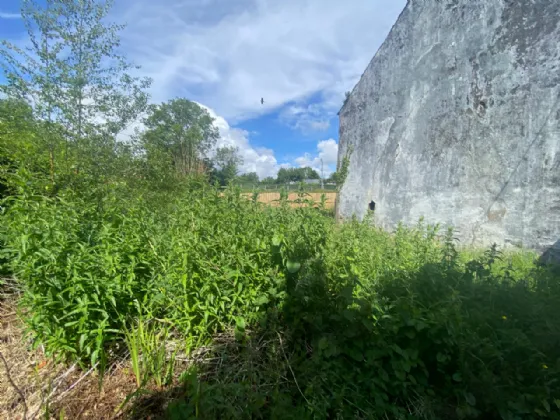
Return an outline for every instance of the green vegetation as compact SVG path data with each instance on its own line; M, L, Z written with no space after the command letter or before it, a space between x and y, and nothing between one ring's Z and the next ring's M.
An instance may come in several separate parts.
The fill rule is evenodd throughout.
M22 305L28 310L26 320L34 338L54 355L85 364L107 364L119 342L127 342L140 386L171 383L174 353L166 351L163 337L172 337L182 353L189 354L202 346L210 346L223 361L218 369L194 364L183 377L184 394L167 412L173 418L190 418L197 412L204 418L246 418L249 412L256 417L328 418L333 417L404 418L412 412L413 418L512 418L521 415L558 419L558 401L560 288L559 277L548 268L535 266L529 255L502 256L494 248L473 259L458 253L450 236L441 242L434 227L400 228L390 235L363 221L337 226L315 208L264 207L243 198L232 188L221 198L218 191L202 182L170 195L144 192L131 199L130 187L112 187L103 192L102 211L97 203L68 190L54 198L22 195L12 199L3 219L3 235L11 269L24 289ZM237 332L226 347L212 346L213 339L230 330Z
M86 65L106 63L101 59L80 61L74 47L64 50L48 49L40 77L10 77L4 90L10 97L0 100L0 263L14 278L22 292L19 305L31 338L55 358L104 372L115 358L129 358L139 392L130 396L129 413L147 419L145 400L163 393L173 396L173 402L149 414L173 419L222 418L506 419L560 418L560 274L552 267L539 265L531 253L502 254L498 249L458 251L451 231L442 235L436 226L400 227L390 234L375 226L373 218L337 225L322 205L291 208L284 190L277 208L242 198L240 189L231 184L223 191L213 184L219 172L224 184L237 176L238 150L220 148L213 162L206 154L216 138L209 115L194 103L180 99L147 109L143 85L122 73L119 78L135 85L127 95L120 84L87 76ZM44 19L39 35L52 44L90 39L84 24L57 34L52 12L74 19L75 14L93 19L96 34L115 32L99 30L106 9L96 9L93 1L67 2L48 0L53 9L26 15L27 19ZM139 115L148 110L146 129L128 143L115 140L123 122ZM100 83L115 101L95 102L107 116L101 123L96 112L86 112L89 94ZM31 107L18 92L40 92L39 106ZM348 173L349 150L336 176L340 188ZM89 50L110 58L111 40ZM64 74L50 72L63 55L65 61ZM4 49L4 56L10 64L16 57ZM296 202L309 202L302 189ZM73 85L72 99L64 96Z
M341 189L345 182L348 174L350 162L350 158L353 151L352 145L346 152L342 160L339 170L333 174L335 178L335 181L337 186L337 190Z
M168 167L174 167L176 175L182 176L201 172L202 160L206 158L209 151L216 143L219 137L219 131L213 124L213 120L207 111L195 103L184 99L175 99L165 103L149 107L148 117L144 119L145 131L140 136L141 147L147 154L148 167L163 169L163 174L155 174L163 177L163 184L168 183L170 179L165 179Z
M290 182L300 182L306 179L320 179L319 175L316 171L311 168L304 167L302 168L281 168L278 173L276 182L279 184L282 184Z
M222 185L227 185L233 181L234 181L238 173L238 168L243 162L243 160L239 153L239 149L234 146L225 146L217 149L214 160L216 168L213 173L213 177Z

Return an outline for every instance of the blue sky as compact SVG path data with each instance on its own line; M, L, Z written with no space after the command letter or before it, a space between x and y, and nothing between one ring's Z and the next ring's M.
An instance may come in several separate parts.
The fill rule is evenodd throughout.
M239 146L245 161L243 171L256 171L261 177L274 176L280 167L312 166L318 170L323 159L325 177L336 167L338 132L337 114L346 92L353 88L405 5L405 0L204 0L116 0L111 18L115 22L128 24L122 35L122 46L130 60L142 67L141 73L154 79L150 92L153 102L158 103L176 97L185 97L206 106L215 118L221 133L220 145L230 144ZM19 13L20 0L2 0L0 7L0 38L21 41L26 35Z

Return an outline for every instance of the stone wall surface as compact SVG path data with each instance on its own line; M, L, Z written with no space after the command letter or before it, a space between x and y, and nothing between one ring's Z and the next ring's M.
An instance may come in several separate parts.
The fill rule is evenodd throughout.
M340 133L339 162L352 145L348 177L341 191L337 211L342 218L365 216L370 200L375 201L375 221L388 229L392 228L400 221L411 225L423 216L427 222L455 227L463 244L485 246L495 242L501 245L520 245L541 251L560 245L560 0L410 0L397 22L340 111Z

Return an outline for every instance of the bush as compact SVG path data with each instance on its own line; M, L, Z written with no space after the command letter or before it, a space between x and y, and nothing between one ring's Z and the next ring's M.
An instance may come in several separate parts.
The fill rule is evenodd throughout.
M253 333L253 341L271 341L270 330L282 331L289 360L263 349L259 356L272 359L265 369L246 368L247 360L256 361L251 345L245 347L245 359L209 376L206 370L197 376L207 379L193 388L192 382L185 382L187 397L170 408L172 415L188 412L194 401L205 409L203 417L243 418L248 412L241 409L241 404L256 418L290 418L291 407L297 407L297 418L483 418L493 419L536 418L559 418L559 339L560 294L559 279L549 269L534 265L534 255L518 253L507 258L493 248L473 259L465 258L455 250L451 232L444 238L437 238L437 227L419 225L411 230L400 226L393 236L365 223L353 222L329 230L325 243L303 259L298 270L285 276L294 283L277 311L270 311L265 329ZM249 383L230 374L232 370L259 372ZM279 382L277 377L288 377L294 381Z
M365 221L337 225L316 208L290 208L284 196L279 207L268 207L240 196L240 191L230 187L225 193L204 184L188 185L175 195L133 191L114 183L85 195L63 191L55 198L22 195L12 199L2 218L2 237L12 270L24 290L22 303L30 333L51 353L86 364L104 363L125 339L131 347L142 324L150 327L141 349L158 348L152 359L137 359L138 383L144 386L146 371L160 384L168 382L172 369L157 336L185 340L189 351L204 345L222 362L217 366L196 365L184 374L183 396L168 408L169 417L190 418L188 412L207 418L273 418L483 418L487 419L560 418L560 278L549 269L535 264L533 254L502 254L494 247L482 253L457 252L451 231L442 237L435 226L399 227L392 235ZM215 342L231 334L228 346ZM159 376L157 366L167 366ZM164 324L161 333L153 328Z
M30 331L51 353L94 364L116 342L122 340L124 328L142 312L169 322L181 333L200 342L235 322L236 317L242 316L253 322L259 310L282 296L283 271L272 244L274 238L289 238L300 230L323 237L328 221L316 209L300 209L294 212L283 209L264 208L241 197L238 191L229 190L224 198L213 188L193 189L182 197L122 197L117 187L104 192L101 200L84 198L71 192L58 197L28 196L12 199L3 220L2 236L12 271L21 283L25 291L22 304L27 311ZM309 251L300 239L293 241L292 252ZM171 200L165 205L160 204L162 199ZM316 223L318 231L309 230Z

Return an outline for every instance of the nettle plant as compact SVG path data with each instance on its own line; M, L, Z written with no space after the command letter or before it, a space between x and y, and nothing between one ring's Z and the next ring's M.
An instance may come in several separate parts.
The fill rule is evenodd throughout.
M560 365L559 359L560 282L556 272L535 264L530 256L502 254L496 247L471 255L457 250L452 230L441 238L436 225L399 226L389 233L364 220L337 225L302 194L299 208L284 198L276 208L243 197L238 188L230 186L224 192L198 180L171 194L111 185L88 192L60 191L56 197L39 196L32 192L10 197L2 218L0 233L8 266L23 290L22 309L30 335L52 355L101 368L125 346L129 350L138 385L162 387L176 380L175 352L189 352L231 332L235 345L220 356L230 359L226 377L209 374L204 366L196 366L197 373L187 375L199 391L185 395L179 407L204 407L211 416L246 413L243 401L251 401L254 416L288 415L288 407L296 407L299 418L330 418L334 417L395 418L558 418ZM162 341L175 343L174 347L160 345Z

